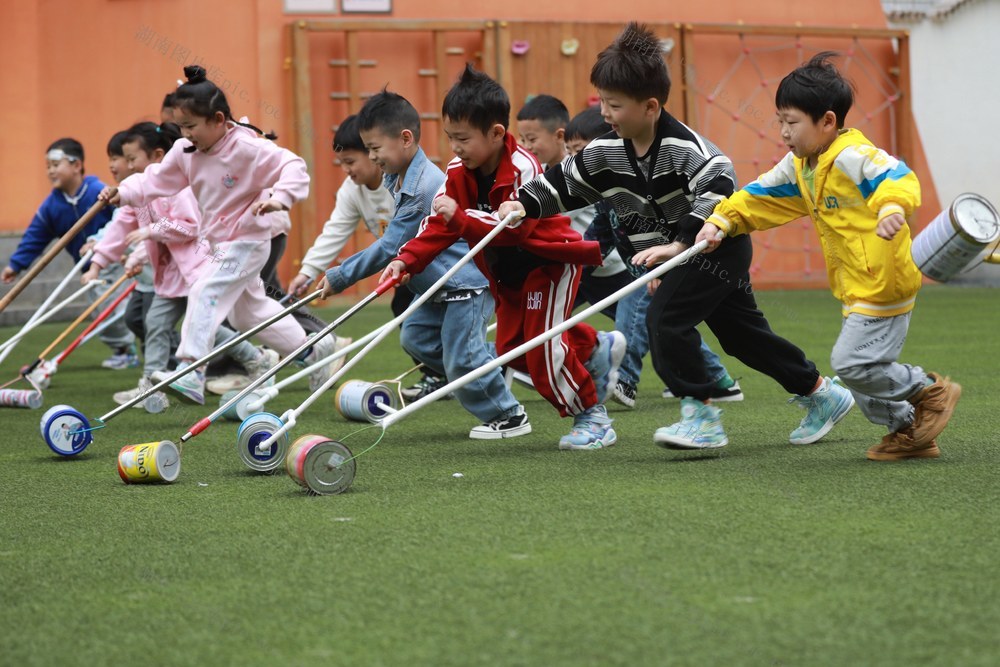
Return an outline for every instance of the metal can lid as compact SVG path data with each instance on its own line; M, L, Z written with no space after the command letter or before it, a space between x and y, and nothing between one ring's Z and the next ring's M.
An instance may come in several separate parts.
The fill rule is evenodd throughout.
M318 495L334 495L344 492L352 485L356 472L356 460L347 446L337 441L328 440L312 446L306 456L302 471L303 480L311 493Z

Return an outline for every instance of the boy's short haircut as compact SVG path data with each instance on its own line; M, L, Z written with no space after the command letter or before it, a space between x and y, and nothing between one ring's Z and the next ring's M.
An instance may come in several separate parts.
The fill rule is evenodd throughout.
M560 129L566 127L570 119L568 110L562 101L552 95L541 94L533 97L521 108L516 117L517 121L535 120L544 126L548 131L553 133Z
M115 132L109 140L107 146L107 153L108 157L124 157L123 148L123 144L127 142L128 136L128 131L123 131Z
M166 94L161 105L161 109L174 108L176 104L174 92L171 92Z
M671 85L670 77L662 55L661 43L648 26L633 21L617 36L613 43L601 52L592 68L590 82L600 90L619 92L639 101L654 98L663 106L668 99Z
M612 131L611 125L605 121L600 111L599 105L594 105L574 116L566 126L565 137L567 141L579 139L589 142Z
M854 98L854 91L852 83L845 79L829 60L837 55L835 52L825 51L815 55L808 62L792 71L780 83L775 94L775 103L778 110L793 108L800 110L810 116L814 122L818 122L828 110L835 114L838 129L844 127L846 116L853 104Z
M368 99L358 114L358 131L366 131L377 130L389 136L397 136L405 129L411 130L415 140L419 143L421 126L419 113L407 99L396 93L384 89Z
M72 161L84 162L84 150L82 144L78 141L72 138L60 138L52 143L46 150L47 158L52 160L65 159ZM59 153L59 157L55 156Z
M358 117L357 115L350 115L342 120L335 133L332 143L332 148L335 153L339 153L346 150L354 150L368 153L360 135Z
M486 134L494 125L499 124L508 130L510 117L510 100L505 90L494 80L484 73L477 70L468 62L458 80L447 93L442 104L442 116L458 122L463 121Z

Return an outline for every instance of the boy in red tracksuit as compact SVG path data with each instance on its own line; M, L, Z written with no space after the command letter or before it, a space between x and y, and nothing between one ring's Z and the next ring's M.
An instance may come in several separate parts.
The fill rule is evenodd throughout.
M503 201L514 199L517 189L541 173L537 159L518 145L507 129L511 107L506 92L488 76L468 66L444 99L442 114L444 128L456 157L449 163L444 189L434 198L432 214L424 220L416 237L402 246L397 257L387 267L380 280L408 273L419 273L437 254L462 237L472 246L490 232L499 220L494 213ZM571 313L581 275L582 264L600 265L602 258L597 242L585 241L571 229L568 217L558 216L542 219L523 219L501 232L474 260L489 282L497 307L497 354L502 354L563 322ZM513 367L529 374L536 388L563 416L574 415L574 427L559 440L560 449L597 449L613 445L617 439L603 402L617 381L618 370L627 344L621 332L599 333L587 324L579 324L510 363Z

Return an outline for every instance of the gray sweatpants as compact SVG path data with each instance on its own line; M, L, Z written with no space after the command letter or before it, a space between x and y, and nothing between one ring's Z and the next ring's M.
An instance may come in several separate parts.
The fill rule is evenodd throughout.
M914 406L906 400L925 386L926 373L919 367L897 362L905 341L911 313L890 317L871 317L852 313L844 319L841 332L831 354L831 365L845 386L849 388L862 412L871 422L887 426L890 432L895 432L913 423Z
M124 316L119 318L103 329L99 335L100 340L114 351L131 345L134 341L135 337L125 324ZM124 273L124 267L119 263L114 263L100 270L98 277L107 281L106 285L92 287L86 294L89 302L93 303L114 282ZM109 296L108 296L94 312L94 317L104 310L131 282L127 280ZM127 306L127 299L119 305L115 312L108 317L109 321L116 316L124 313Z
M187 297L168 298L156 295L150 305L145 318L146 332L144 374L149 375L156 371L167 370L170 355L171 334L175 329L177 323L184 316L187 305ZM239 363L244 364L256 358L257 350L249 341L245 340L229 350L227 354ZM219 325L214 340L215 348L236 336L236 332L223 325Z

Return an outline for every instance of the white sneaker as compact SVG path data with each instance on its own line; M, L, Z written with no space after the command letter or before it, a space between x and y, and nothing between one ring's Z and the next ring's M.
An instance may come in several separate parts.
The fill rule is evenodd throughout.
M273 350L265 348L258 348L260 355L254 360L246 364L246 368L251 382L257 380L279 363L280 358L277 352ZM272 374L262 386L269 387L275 383L274 374Z
M304 366L309 366L332 355L352 343L353 339L328 334L315 342L311 351L304 362ZM314 392L323 384L337 371L345 364L345 358L341 357L335 361L325 365L310 374L310 390Z
M147 391L154 386L149 377L144 375L139 379L137 387L129 390L120 391L113 394L113 399L116 404L123 405L135 399ZM141 402L131 406L134 408L142 408Z

